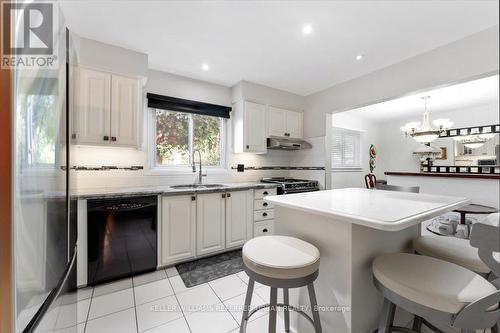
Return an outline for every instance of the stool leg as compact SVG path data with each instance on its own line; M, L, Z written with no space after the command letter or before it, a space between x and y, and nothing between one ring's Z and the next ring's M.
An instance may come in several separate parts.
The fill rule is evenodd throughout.
M240 333L244 333L246 330L246 323L247 319L250 309L251 303L254 287L254 282L255 281L250 278L248 284L247 290L244 307L241 322L240 329Z
M415 315L414 317L412 329L415 331L419 332L421 331L422 323L422 318L418 316Z
M394 304L387 299L384 298L383 311L382 309L381 318L379 324L378 333L390 333L391 331L391 327L393 323L395 312L395 304Z
M276 333L277 305L277 288L271 288L270 293L270 303L269 322L269 326L268 333Z
M284 318L285 332L289 333L288 332L290 331L290 314L288 306L289 306L289 290L288 288L284 288L283 290L284 298L285 309L284 314Z
M309 283L311 284L308 284L308 290L310 301L311 309L313 317L315 332L316 333L322 333L321 323L319 313L317 306L317 301L314 287L313 283Z

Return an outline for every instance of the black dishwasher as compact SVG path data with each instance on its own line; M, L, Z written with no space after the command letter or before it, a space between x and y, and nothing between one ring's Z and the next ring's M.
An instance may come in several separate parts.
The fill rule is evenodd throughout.
M135 197L88 200L87 205L88 265L88 285L94 285L145 272L155 270L157 265L157 196L144 196L142 197Z

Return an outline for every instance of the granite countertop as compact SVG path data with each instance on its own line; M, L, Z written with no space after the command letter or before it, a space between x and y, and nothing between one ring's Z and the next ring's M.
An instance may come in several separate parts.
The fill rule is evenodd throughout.
M184 194L207 193L230 191L252 189L277 188L280 185L276 184L264 183L256 182L254 183L223 183L221 187L198 188L187 188L180 189L167 186L128 187L118 188L104 188L80 190L72 193L71 197L78 199L90 199L113 198L136 196L155 195L179 195Z
M417 224L429 219L470 203L467 198L460 197L377 190L357 188L347 188L323 191L264 197L264 200L278 206L282 206L332 218L341 221L360 225L384 231L399 231Z

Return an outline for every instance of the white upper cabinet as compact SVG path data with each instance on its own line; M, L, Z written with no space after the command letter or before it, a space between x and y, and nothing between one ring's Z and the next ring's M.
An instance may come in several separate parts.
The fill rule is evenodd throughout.
M273 107L269 107L268 116L269 136L286 136L287 128L286 118L287 114L287 110Z
M109 141L111 106L111 74L83 68L79 68L76 72L76 85L73 90L75 99L74 104L73 131L72 136L73 142L92 144L107 144Z
M289 110L284 109L270 106L268 113L268 127L269 125L268 134L270 136L275 136L295 138L302 138L302 112Z
M201 194L196 196L196 222L197 242L196 255L203 255L220 251L225 249L225 193L211 193L209 194Z
M267 135L267 128L266 105L256 103L247 101L240 101L234 104L233 133L233 137L234 151L237 153L243 152L266 153L267 151L266 139Z
M302 138L303 136L303 112L293 111L288 110L286 116L286 125L288 136L288 137L295 138Z
M111 121L111 141L119 145L134 146L139 146L139 136L140 94L140 85L138 80L126 77L116 75L112 75L112 84Z
M140 116L142 101L141 86L140 79L128 77L86 68L80 67L75 69L76 75L75 85L72 89L74 97L74 109L72 132L72 139L74 144L103 145L117 145L135 147L140 146Z

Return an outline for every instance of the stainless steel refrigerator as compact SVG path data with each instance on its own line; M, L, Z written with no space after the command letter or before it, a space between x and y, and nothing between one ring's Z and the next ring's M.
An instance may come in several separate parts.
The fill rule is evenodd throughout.
M70 119L68 104L69 81L68 72L72 56L70 35L54 1L54 8L46 9L53 11L41 14L54 15L53 48L57 58L57 65L50 68L40 67L19 67L13 70L13 108L12 112L13 152L12 166L13 174L13 235L13 318L15 332L77 332L76 253L75 245L77 240L75 211L70 199L69 176L68 166L69 154L68 126ZM12 38L26 38L21 33L17 27Z

